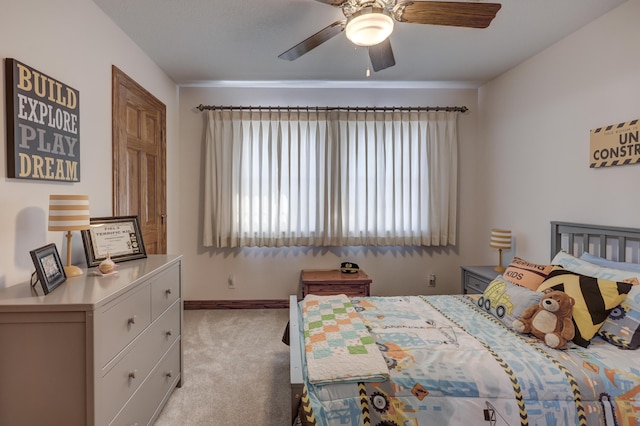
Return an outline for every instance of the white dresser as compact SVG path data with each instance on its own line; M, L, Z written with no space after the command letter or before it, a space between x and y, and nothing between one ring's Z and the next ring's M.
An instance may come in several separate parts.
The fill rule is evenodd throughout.
M85 271L85 275L68 279L51 293L44 297L39 282L35 290L27 283L0 289L0 425L151 425L177 385L181 386L183 363L181 335L183 312L181 293L182 256L149 254L149 258L119 263L117 275L101 276L94 270Z

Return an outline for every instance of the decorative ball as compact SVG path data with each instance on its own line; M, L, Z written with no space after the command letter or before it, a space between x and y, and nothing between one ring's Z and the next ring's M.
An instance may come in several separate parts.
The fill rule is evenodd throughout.
M107 257L100 263L98 267L101 273L103 274L107 274L111 273L115 270L116 266L115 262L112 261L110 257L109 253L107 253Z

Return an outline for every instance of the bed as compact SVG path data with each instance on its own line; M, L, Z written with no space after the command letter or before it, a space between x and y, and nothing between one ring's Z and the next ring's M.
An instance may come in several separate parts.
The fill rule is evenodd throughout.
M576 332L587 344L569 342L566 349L553 349L531 335L515 332L510 325L526 306L540 300L544 293L512 284L501 294L461 295L345 298L341 296L305 299L299 302L295 295L290 298L290 335L292 420L301 425L374 425L378 426L439 425L640 425L640 352L632 349L640 345L639 318L640 286L636 285L640 272L640 229L551 222L551 261L543 285L551 290L561 288L577 300L574 310ZM353 374L349 354L360 351L354 340L368 346L371 359L354 364ZM598 296L582 297L573 292L572 279L581 291L597 282ZM575 312L582 303L590 310L591 322L585 326ZM499 277L488 287L496 289L506 281ZM595 325L598 315L604 315L604 323ZM319 336L312 327L325 327ZM335 345L341 340L347 344L343 348ZM616 296L607 292L614 285ZM321 345L313 341L320 336ZM606 308L605 314L596 310Z

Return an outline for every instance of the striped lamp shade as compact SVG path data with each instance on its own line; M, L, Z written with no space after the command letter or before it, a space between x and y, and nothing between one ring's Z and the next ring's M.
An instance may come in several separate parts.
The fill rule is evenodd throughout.
M507 250L511 248L511 230L493 229L491 231L490 247L499 249L503 249Z
M49 212L48 231L67 231L84 230L89 229L90 222L89 203L89 196L85 195L50 195L49 208Z

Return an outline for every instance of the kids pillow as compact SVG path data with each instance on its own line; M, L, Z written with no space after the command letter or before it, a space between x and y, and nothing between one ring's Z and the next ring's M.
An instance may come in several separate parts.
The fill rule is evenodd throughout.
M637 349L640 345L640 286L635 285L630 291L624 301L618 306L612 310L602 327L597 334L610 343L615 345L624 349Z
M551 263L554 265L560 265L565 269L576 273L593 277L619 282L624 281L631 282L633 279L640 280L640 273L636 273L629 271L599 266L576 257L562 250L556 254Z
M537 305L540 301L542 294L514 284L506 280L501 276L497 276L489 285L477 302L478 307L489 312L510 329L514 320L521 317L525 309L533 305Z
M594 336L602 326L611 312L615 308L622 302L633 287L632 283L617 282L571 272L561 267L556 266L538 289L539 292L550 289L563 291L575 299L572 315L575 326L575 335L573 342L582 347L587 347Z
M602 258L591 254L585 251L580 257L580 259L599 266L609 268L632 272L640 275L640 264L631 263L627 262L618 262Z
M507 280L518 285L535 291L544 280L552 269L554 265L541 265L528 262L518 257L514 257L512 261L503 273L503 277Z

